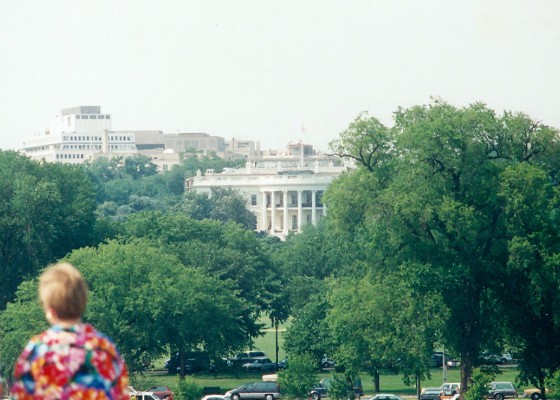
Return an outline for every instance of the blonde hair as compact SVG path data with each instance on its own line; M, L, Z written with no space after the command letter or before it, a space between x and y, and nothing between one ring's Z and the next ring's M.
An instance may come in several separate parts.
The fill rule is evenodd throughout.
M79 270L69 263L64 262L55 264L47 268L41 275L39 279L39 297L44 307L51 307L57 314L60 319L76 319L81 317L85 310L87 302L88 289L85 280Z

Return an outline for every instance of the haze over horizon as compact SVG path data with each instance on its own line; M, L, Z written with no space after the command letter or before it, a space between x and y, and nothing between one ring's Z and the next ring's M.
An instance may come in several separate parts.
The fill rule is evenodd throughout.
M285 1L281 2L249 0L236 3L224 0L195 1L103 0L88 3L63 0L47 2L25 2L6 0L0 2L0 40L2 89L0 93L0 149L19 149L25 139L45 132L51 119L64 108L82 105L99 105L104 113L112 114L113 130L160 130L165 133L202 132L223 137L261 141L261 149L278 148L302 140L324 151L362 110L392 126L392 114L397 108L429 103L433 96L459 107L481 101L500 114L505 110L524 112L544 124L560 128L560 2L555 0L497 0L485 1L413 0Z

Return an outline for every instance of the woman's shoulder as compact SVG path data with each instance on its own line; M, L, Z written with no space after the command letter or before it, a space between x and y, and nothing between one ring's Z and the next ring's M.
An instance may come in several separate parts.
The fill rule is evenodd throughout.
M88 349L95 351L96 350L100 350L108 352L113 355L117 355L116 347L112 339L92 326L91 324L87 323L83 324L79 333L78 332L77 344L81 345Z

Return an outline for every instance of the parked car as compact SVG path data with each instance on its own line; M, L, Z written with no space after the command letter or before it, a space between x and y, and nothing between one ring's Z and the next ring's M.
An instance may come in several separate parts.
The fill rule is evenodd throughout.
M460 383L456 383L454 382L452 383L445 383L440 386L440 394L439 399L442 400L449 400L451 399L460 392L460 387L461 387Z
M272 400L280 398L281 396L279 385L275 382L266 381L268 382L260 382L248 383L225 393L226 400L260 399L261 400Z
M189 374L192 373L204 370L211 370L211 364L209 356L207 352L199 351L193 351L191 352L186 352L184 358L185 356L184 368L185 366L185 373ZM164 364L164 368L168 370L168 373L172 374L180 372L180 357L179 353L174 353L170 358L166 360Z
M328 396L328 389L324 386L319 383L312 388L309 394L309 397L313 400L318 400L320 399Z
M523 397L527 398L531 398L533 400L538 400L542 398L541 391L540 389L536 388L528 388L523 391Z
M460 360L452 359L451 359L446 362L447 367L451 368L455 368L460 367L461 363Z
M247 371L276 371L276 363L272 361L266 357L259 357L261 358L256 358L252 361L248 363L242 364L242 368Z
M209 394L211 395L206 395L200 400L226 400L226 397L223 395L213 394Z
M247 363L249 363L258 358L267 357L265 353L261 351L255 350L247 351L238 353L233 357L228 360L228 365L235 367L240 367Z
M378 394L374 396L369 400L403 400L400 396L392 394Z
M142 391L137 391L133 393L129 393L130 399L139 400L161 400L157 395L152 392Z
M163 399L173 400L173 393L171 389L167 386L153 386L145 390L145 392L152 392L160 398Z
M487 352L482 352L479 358L482 364L486 363L497 364L505 364L509 363L513 361L513 359L512 355L508 353L498 354L494 354Z
M432 355L432 367L436 367L435 368L444 366L443 365L443 360L444 354L441 352L434 352Z
M282 370L287 368L288 364L288 362L287 358L285 358L278 362L278 370Z
M487 398L492 398L496 400L502 400L505 398L517 398L518 396L516 388L512 382L490 382L488 386Z
M439 387L430 387L422 389L420 396L420 400L439 400L439 398L441 390Z
M321 365L322 369L334 368L336 364L335 361L327 357L327 355L324 355L321 361Z

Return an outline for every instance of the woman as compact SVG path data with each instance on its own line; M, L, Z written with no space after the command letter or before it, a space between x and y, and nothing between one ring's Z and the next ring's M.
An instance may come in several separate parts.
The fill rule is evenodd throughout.
M12 399L125 399L129 399L126 390L128 379L126 367L115 346L109 338L97 331L89 324L83 323L81 319L87 303L87 285L79 270L67 263L59 263L45 270L39 280L39 295L47 321L52 325L49 329L31 339L16 363L14 375L15 380L11 390Z

